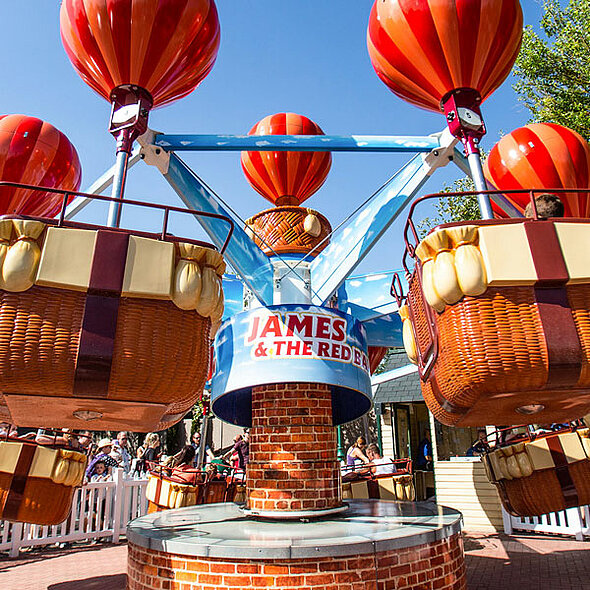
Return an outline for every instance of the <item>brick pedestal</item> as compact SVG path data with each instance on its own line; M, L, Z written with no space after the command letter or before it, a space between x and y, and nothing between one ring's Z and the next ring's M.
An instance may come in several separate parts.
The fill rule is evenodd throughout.
M331 392L329 386L320 384L287 383L254 387L252 393L252 427L250 433L250 461L247 472L248 507L254 511L285 513L289 511L327 510L342 506L339 467L336 455L336 432L332 422Z
M257 560L198 558L171 554L144 548L130 543L128 562L128 590L191 590L231 588L272 588L279 590L298 588L315 589L366 590L466 590L463 548L460 533L448 538L428 544L356 556L339 556L295 560L261 559Z

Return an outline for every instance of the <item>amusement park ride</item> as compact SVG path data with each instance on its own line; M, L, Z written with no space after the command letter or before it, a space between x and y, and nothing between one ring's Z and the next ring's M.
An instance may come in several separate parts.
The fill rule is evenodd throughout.
M364 536L371 553L385 554L400 545L398 518L433 518L439 539L456 536L458 517L446 509L343 505L334 427L362 416L371 408L370 376L387 347L404 345L412 362L417 364L425 400L437 419L448 425L531 424L575 420L590 411L590 268L587 263L590 148L575 132L553 124L528 125L507 135L493 149L483 170L478 146L485 129L479 105L505 80L519 51L523 18L518 0L437 0L414 2L410 11L403 0L377 0L371 12L366 42L377 75L396 95L420 107L444 113L449 129L427 137L328 136L308 117L291 113L276 113L255 124L248 136L166 135L148 129L149 110L190 94L212 69L219 44L219 25L214 0L62 0L61 33L66 52L83 81L111 103L110 131L117 141L111 198L79 193L80 165L74 148L60 131L37 119L9 114L0 119L0 193L4 216L0 221L0 413L5 421L32 427L155 430L177 423L194 404L207 380L210 344L215 335L211 406L219 418L251 429L251 462L248 470L246 508L206 514L235 526L247 514L253 546L241 545L234 557L254 560L256 539L272 536L263 517L281 520L319 518L310 534L325 537L320 525L341 527L332 546L324 537L317 557L367 552L344 532L346 520L383 514L375 537ZM0 443L0 503L2 518L46 524L62 520L72 489L82 482L84 456L74 451L9 439ZM352 279L353 272L431 175L452 160L473 177L482 220L444 224L420 240L412 219L415 203L408 217L403 273L383 272ZM554 503L569 506L590 502L590 452L587 429L547 440L529 441L497 451L488 458L491 479L503 490L515 480L555 473ZM412 159L335 231L320 212L301 206L328 177L332 151L414 152ZM179 155L182 150L242 151L242 169L253 188L274 205L241 224ZM133 202L123 196L128 167L138 161L137 140L143 162L158 169L187 208L142 204L162 212L163 226L154 234L120 228L121 208ZM177 525L196 526L209 518L198 512L149 516L158 539L130 526L131 544L164 550ZM524 206L537 194L557 191L565 205L565 219L523 219ZM213 244L171 235L166 226L171 211L195 216ZM71 220L92 198L111 202L105 227ZM201 538L188 548L196 556L225 557ZM445 588L463 587L461 568ZM378 300L391 289L395 296L385 306ZM505 505L518 512L517 499ZM236 275L226 274L226 261Z

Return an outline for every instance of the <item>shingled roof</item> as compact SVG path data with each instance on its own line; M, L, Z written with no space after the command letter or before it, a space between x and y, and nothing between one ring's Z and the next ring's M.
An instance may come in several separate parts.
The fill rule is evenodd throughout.
M423 402L418 374L413 372L413 374L398 378L378 385L374 397L374 403L419 402ZM410 362L403 348L392 348L387 361L384 372L408 365Z

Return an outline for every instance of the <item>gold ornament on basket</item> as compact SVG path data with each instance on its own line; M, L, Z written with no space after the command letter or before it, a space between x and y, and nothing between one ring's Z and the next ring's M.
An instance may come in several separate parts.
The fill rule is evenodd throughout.
M11 245L4 259L2 270L2 277L5 289L12 292L24 292L33 286L41 253L40 249L35 240L40 236L45 227L44 223L35 220L12 220L17 236L17 241Z
M179 243L178 247L180 255L180 259L177 263L174 280L174 289L173 302L180 308L184 310L189 310L196 309L201 295L202 283L202 277L199 262L204 256L205 252L200 246L187 243Z
M446 229L454 248L454 252L455 268L460 289L463 294L469 296L478 296L485 292L487 288L487 280L485 268L481 254L477 246L478 230L477 226L469 225L465 225L452 228Z

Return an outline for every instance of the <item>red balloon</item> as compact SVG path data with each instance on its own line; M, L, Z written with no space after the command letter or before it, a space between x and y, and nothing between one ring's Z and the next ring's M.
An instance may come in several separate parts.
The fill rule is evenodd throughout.
M325 181L331 166L331 152L294 152L287 151L251 152L242 152L241 159L242 169L252 187L264 197L277 206L298 205L315 193ZM251 129L249 135L324 135L322 128L305 116L292 113L279 113L264 118Z
M164 105L189 94L207 75L215 62L220 38L218 15L213 0L62 0L60 22L62 41L69 58L83 80L103 97L109 99L111 90L123 84L137 85L150 93L156 106Z
M550 189L569 188L590 189L590 145L577 133L565 127L550 123L537 123L518 128L502 138L492 149L484 165L484 173L489 183L498 190L523 189ZM558 193L564 203L565 215L571 217L590 217L590 193ZM521 212L531 200L527 193L505 195ZM494 205L495 212L502 217L507 214Z
M81 180L81 168L77 152L66 136L52 125L39 119L22 115L0 115L0 180L67 190L78 191ZM64 198L59 194L8 187L0 187L0 214L11 213L47 217L54 217L60 210Z
M376 0L371 11L367 36L368 49L373 66L381 80L397 95L410 103L434 111L440 111L441 99L451 91L460 88L470 88L478 91L483 100L490 95L508 76L520 48L523 22L522 11L518 0Z

